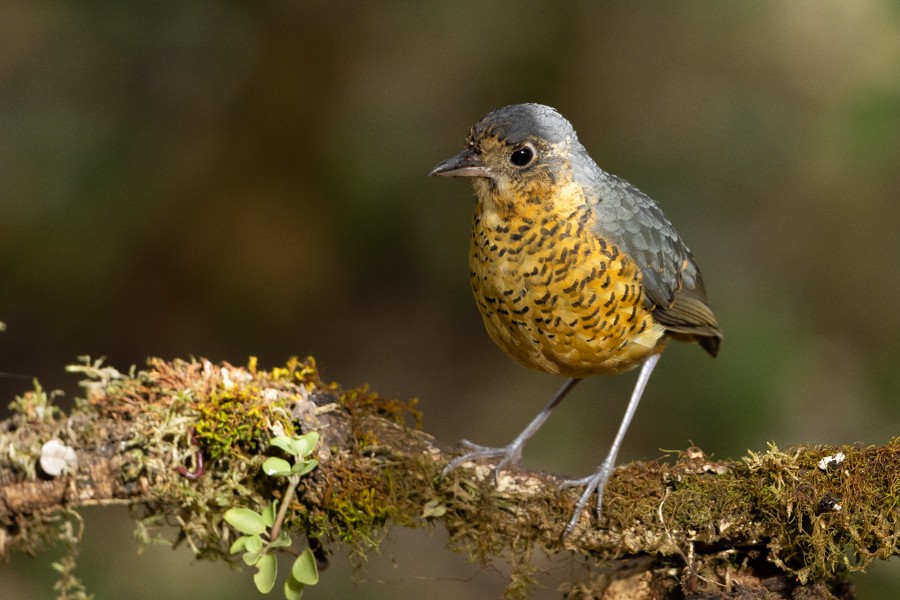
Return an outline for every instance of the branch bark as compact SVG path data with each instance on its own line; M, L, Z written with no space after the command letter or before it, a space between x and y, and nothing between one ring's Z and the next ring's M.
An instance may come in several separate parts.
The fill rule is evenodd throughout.
M0 424L0 555L36 549L54 530L58 512L92 504L123 503L141 507L144 523L176 522L196 554L225 554L234 534L222 524L222 512L234 505L258 510L281 494L280 484L258 469L266 456L278 453L266 443L277 433L319 431L318 468L302 479L285 527L306 534L315 545L338 541L363 549L393 524L412 527L439 521L450 533L451 547L485 561L498 556L514 565L507 595L524 596L534 575L529 558L535 549L548 553L571 552L601 573L568 585L572 598L664 598L677 591L691 598L852 598L847 574L897 554L900 531L900 439L879 447L799 447L784 451L775 448L734 461L711 461L696 447L653 461L620 466L607 487L603 517L585 514L575 532L562 543L559 537L577 498L576 491L557 492L560 480L552 474L519 470L502 472L495 487L489 464L465 465L440 481L439 472L456 451L415 427L417 414L413 406L378 396L364 388L347 390L321 381L311 358L268 371L205 361L150 361L146 369L125 374L96 363L70 368L82 374L85 394L65 416L39 386L13 402L14 415ZM45 443L55 438L74 451L78 465L56 476ZM194 468L198 451L206 457L206 470L194 481L178 473L178 466Z

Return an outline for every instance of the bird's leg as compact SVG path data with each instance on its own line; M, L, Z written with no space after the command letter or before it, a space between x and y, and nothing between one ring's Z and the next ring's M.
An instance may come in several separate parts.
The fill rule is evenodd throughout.
M502 457L493 470L494 479L496 483L499 470L510 464L517 464L520 460L524 445L540 428L550 416L555 408L562 400L581 380L580 378L571 378L559 389L550 401L532 421L509 445L499 448L486 447L477 445L465 440L461 442L470 451L450 462L443 470L441 474L442 478L459 466L476 458L485 457Z
M634 415L646 385L655 366L659 359L660 354L653 354L642 366L634 389L612 445L606 457L594 474L581 479L565 481L559 488L586 486L576 505L574 512L561 537L565 539L574 529L582 512L593 493L597 491L597 515L599 519L602 508L604 488L613 470L618 453L627 430Z

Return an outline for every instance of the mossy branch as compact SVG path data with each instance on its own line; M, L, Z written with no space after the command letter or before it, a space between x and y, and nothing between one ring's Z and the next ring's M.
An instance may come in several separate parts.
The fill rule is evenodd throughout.
M144 507L143 525L178 522L183 538L198 554L225 555L234 535L222 522L223 511L235 505L259 510L283 491L259 470L272 437L281 433L320 432L319 468L302 478L284 526L306 534L316 547L340 540L362 554L392 524L410 527L439 522L449 531L452 549L465 551L483 561L502 556L515 567L508 594L523 593L533 575L528 558L534 550L575 553L589 566L603 561L605 575L570 585L570 597L663 598L675 588L713 598L757 591L762 598L790 598L802 588L805 598L851 597L845 574L897 554L900 525L900 438L882 447L806 447L752 454L738 461L711 461L696 447L653 461L621 465L607 487L603 519L586 514L574 533L561 544L560 535L577 498L576 491L558 492L556 475L526 471L502 472L495 488L488 464L461 467L441 481L438 475L455 450L418 429L418 415L411 404L382 398L364 388L347 390L321 381L312 359L269 370L198 361L150 361L146 369L125 374L91 362L71 369L82 374L85 394L65 416L38 385L13 403L14 414L0 425L0 557L15 551L33 551L56 530L58 513L84 505L122 503ZM195 467L198 453L206 457L205 471L194 481L180 467ZM64 455L70 471L54 475ZM56 439L55 451L44 444Z

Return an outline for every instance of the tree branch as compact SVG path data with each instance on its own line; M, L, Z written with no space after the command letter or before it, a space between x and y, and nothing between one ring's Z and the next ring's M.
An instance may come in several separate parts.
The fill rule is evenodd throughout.
M533 574L529 558L536 548L548 553L571 552L593 566L604 560L604 576L570 584L570 597L661 598L675 589L704 598L791 598L801 587L808 598L852 597L845 573L866 568L872 560L896 555L900 533L900 439L881 447L805 447L751 454L739 461L711 461L696 447L653 461L621 465L608 484L602 520L586 512L574 533L562 544L559 537L577 498L577 491L557 492L560 479L550 473L503 471L495 488L489 464L465 465L441 481L438 474L455 451L415 427L418 415L413 406L359 389L348 390L321 381L311 358L268 371L200 361L150 361L147 369L124 374L96 363L70 368L84 376L85 395L66 416L52 405L53 398L38 386L13 402L14 414L0 425L0 557L15 551L33 551L53 532L60 510L94 504L121 503L144 507L143 523L178 522L184 540L199 554L225 554L234 534L223 525L222 513L234 505L258 510L283 493L282 483L262 474L259 467L266 456L279 453L267 441L281 432L319 431L318 468L302 478L284 527L318 542L340 541L360 550L379 539L389 524L411 527L438 521L450 532L451 546L484 561L498 555L515 567L507 592L511 597L525 593ZM74 450L78 465L56 477L52 453L44 444L54 438ZM178 466L191 466L197 451L191 432L208 464L195 482L178 473Z

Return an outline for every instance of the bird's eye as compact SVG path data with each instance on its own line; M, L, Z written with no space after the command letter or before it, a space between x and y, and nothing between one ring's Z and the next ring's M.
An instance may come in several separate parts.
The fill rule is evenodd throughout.
M534 149L529 145L525 145L513 151L510 156L509 159L512 164L518 167L524 167L528 165L533 161L535 154Z

